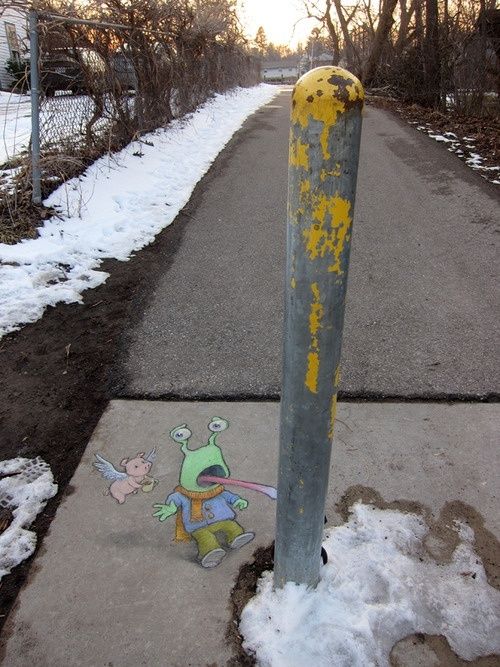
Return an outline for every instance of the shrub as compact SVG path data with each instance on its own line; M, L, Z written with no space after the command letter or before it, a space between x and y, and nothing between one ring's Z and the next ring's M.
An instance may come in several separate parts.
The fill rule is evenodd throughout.
M6 65L6 69L12 80L11 85L13 92L25 92L29 89L30 71L30 65L29 60L25 59L21 60L13 58L8 58Z

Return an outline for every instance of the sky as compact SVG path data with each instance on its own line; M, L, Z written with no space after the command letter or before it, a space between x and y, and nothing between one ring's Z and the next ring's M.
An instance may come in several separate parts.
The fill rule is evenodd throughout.
M304 19L305 13L301 0L239 0L239 15L248 37L255 38L258 27L262 25L265 31L268 41L279 44L285 44L294 47L300 41L304 44L311 31L317 24L314 20Z

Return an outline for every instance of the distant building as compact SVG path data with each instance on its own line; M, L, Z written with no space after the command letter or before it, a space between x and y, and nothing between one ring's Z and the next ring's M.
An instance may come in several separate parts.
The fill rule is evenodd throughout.
M333 54L324 52L314 58L314 63L315 67L328 65L332 65L333 59Z
M263 62L261 67L262 79L264 82L273 83L295 83L299 74L299 62L297 58L292 59L285 59L275 62Z
M301 75L308 71L317 67L328 65L332 65L333 61L333 54L327 53L325 52L316 54L316 53L305 52L302 56L299 65L299 75Z
M7 61L11 59L20 61L26 57L28 40L27 25L27 13L18 9L6 9L0 16L0 89L9 89L11 82L11 78L6 69Z

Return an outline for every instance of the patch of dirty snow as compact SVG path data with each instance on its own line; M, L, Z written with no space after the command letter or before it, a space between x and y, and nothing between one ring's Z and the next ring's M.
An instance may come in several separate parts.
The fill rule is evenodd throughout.
M422 517L356 503L348 523L326 531L324 545L330 560L321 570L321 579L315 591L289 582L282 590L273 590L272 573L268 572L261 578L256 595L243 610L240 625L244 649L255 654L259 667L303 667L307 665L318 667L389 667L390 650L400 640L413 633L444 635L455 652L466 660L500 652L500 592L488 584L484 568L473 547L474 533L468 525L458 523L456 527L460 541L449 564L437 564L424 549L424 541L429 529Z
M461 140L454 132L446 132L442 134L435 131L426 122L426 126L418 125L416 129L427 134L431 138L440 143L449 144L448 151L454 153L460 158L471 168L479 173L485 179L493 183L497 183L500 176L500 166L484 166L484 159L480 154L476 153L474 143L475 139L471 137L463 137Z
M44 508L48 500L56 494L58 488L54 481L52 472L49 465L39 457L34 459L20 458L0 461L0 509L12 512L12 520L4 532L0 533L0 579L33 553L36 545L36 534L28 529Z

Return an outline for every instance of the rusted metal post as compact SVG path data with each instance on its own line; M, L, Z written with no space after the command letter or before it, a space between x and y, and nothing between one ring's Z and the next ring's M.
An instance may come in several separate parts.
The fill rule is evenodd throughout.
M300 78L294 89L292 100L289 166L289 186L287 224L287 255L283 379L280 425L280 455L278 485L274 583L279 588L289 581L315 587L319 579L321 545L339 377L339 366L356 184L364 93L361 83L350 73L338 67L321 67L310 71Z

